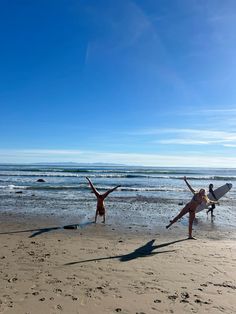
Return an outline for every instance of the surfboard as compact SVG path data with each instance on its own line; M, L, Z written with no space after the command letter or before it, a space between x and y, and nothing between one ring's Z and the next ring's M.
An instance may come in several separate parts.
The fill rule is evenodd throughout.
M86 222L78 224L66 225L62 227L65 229L76 229L83 228L91 224L94 224L94 222L89 221L87 222Z
M214 190L214 193L217 199L218 200L222 198L225 194L229 192L232 187L232 185L231 183L227 183L223 185ZM209 204L208 206L205 202L203 202L197 207L196 212L197 213L203 210L208 208ZM211 193L208 193L207 196L209 199L215 201L215 199Z
M78 229L79 228L79 224L75 224L73 225L67 225L62 228L66 229Z

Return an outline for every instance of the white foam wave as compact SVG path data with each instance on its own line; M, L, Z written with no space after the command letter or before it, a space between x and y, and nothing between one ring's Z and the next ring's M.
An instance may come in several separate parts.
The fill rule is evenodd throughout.
M27 186L17 186L12 184L10 185L0 186L0 189L7 189L11 190L18 189L27 189Z

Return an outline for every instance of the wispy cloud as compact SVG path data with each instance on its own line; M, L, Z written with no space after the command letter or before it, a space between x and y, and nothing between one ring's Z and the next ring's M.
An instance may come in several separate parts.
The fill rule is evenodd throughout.
M137 130L136 135L157 136L158 134L158 139L152 141L160 144L193 145L212 145L216 144L221 145L236 145L236 132L229 132L213 130L184 129L171 128L169 129L149 129L138 131Z
M224 144L225 147L236 147L236 144Z
M167 111L168 116L169 115L176 116L174 115L181 116L192 116L196 117L200 116L211 117L213 116L222 119L222 115L229 118L236 117L236 108L235 110L236 105L234 106L229 106L222 109L223 108L209 108L209 106L200 107L196 108L191 106L191 105L187 107L185 106L181 106L181 104L179 104L179 109L176 111Z
M228 108L224 109L201 109L201 112L206 113L213 114L218 113L223 114L221 113L226 114L230 114L235 113L236 115L236 109L234 108Z
M230 19L235 20L236 16L236 14L231 12L232 13L224 14L220 14L210 15L208 19L209 22L217 23L220 22L226 22Z
M57 149L59 150L53 149L34 149L30 150L26 149L24 150L18 150L18 152L23 153L21 154L31 155L40 156L45 155L49 156L50 155L70 155L68 156L74 155L78 155L83 154L83 151L77 150L67 150ZM11 150L7 151L10 153L11 153ZM17 150L15 151L17 152Z
M233 106L224 106L224 108L210 108L205 106L204 108L190 109L185 108L184 110L181 110L181 117L186 116L197 119L198 118L204 126L205 125L210 128L213 127L220 125L223 125L225 130L236 130L236 112L235 105ZM180 115L180 111L179 113L175 113L177 114Z
M153 154L106 152L70 150L50 150L44 149L36 150L31 149L27 150L0 150L0 163L26 163L49 162L68 162L91 163L99 162L106 163L115 163L131 165L156 166L174 166L189 167L193 166L206 167L229 167L236 168L236 157L225 157L214 155L214 157L201 154L176 154L172 155L164 154Z
M123 50L132 46L135 45L144 34L149 35L153 32L152 24L150 19L140 7L133 1L128 0L126 1L118 2L114 2L112 6L107 6L105 10L102 6L98 7L90 13L95 21L100 24L102 23L104 27L107 31L100 36L90 42L87 47L86 58L86 62L88 62L89 58L95 55L99 52L105 54Z
M188 139L170 139L168 140L162 140L156 141L160 144L165 144L170 145L168 144L183 145L207 145L210 143L207 141L192 140Z

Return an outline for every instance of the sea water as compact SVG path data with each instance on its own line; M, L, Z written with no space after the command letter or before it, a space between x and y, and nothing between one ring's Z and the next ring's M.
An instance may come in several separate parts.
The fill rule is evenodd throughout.
M233 184L236 179L236 169L175 168L141 167L115 166L67 166L17 165L0 165L0 194L6 194L13 191L25 190L36 193L53 194L70 196L76 195L85 196L90 190L88 183L86 179L87 175L93 181L96 188L102 192L115 186L120 184L119 194L123 196L131 196L138 195L155 197L172 198L180 199L185 197L187 190L182 178L186 176L194 189L207 188L210 183L213 183L215 188L220 186L228 182ZM236 190L232 189L227 197L235 199L236 195ZM37 182L38 179L44 179L45 183Z
M224 196L220 202L220 207L215 211L221 215L219 221L230 221L231 224L236 226L235 203L236 205L236 169L179 168L112 166L82 165L77 166L65 165L0 165L0 196L1 200L0 209L2 211L23 210L28 212L39 211L58 214L62 214L63 210L69 213L86 211L84 204L91 209L94 208L95 199L93 195L86 179L87 175L92 180L98 191L103 192L117 185L122 186L117 190L109 195L108 199L119 204L120 201L132 204L131 209L137 205L135 209L137 211L141 208L145 216L145 208L149 207L149 213L155 210L155 215L158 215L158 211L166 212L170 216L169 210L175 214L180 210L182 205L191 198L191 194L182 178L186 175L193 188L197 190L204 188L207 190L210 183L216 188L226 183L232 183L233 187L229 193ZM148 205L151 201L157 205L151 207ZM37 179L42 179L46 182L38 182ZM163 211L163 205L167 210ZM158 206L161 202L162 206Z

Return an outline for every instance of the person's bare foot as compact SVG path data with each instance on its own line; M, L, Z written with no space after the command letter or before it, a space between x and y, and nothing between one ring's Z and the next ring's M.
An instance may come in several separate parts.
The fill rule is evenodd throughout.
M192 236L189 236L188 239L193 240L198 240Z
M172 220L170 220L170 224L166 226L166 230L167 229L172 225Z

